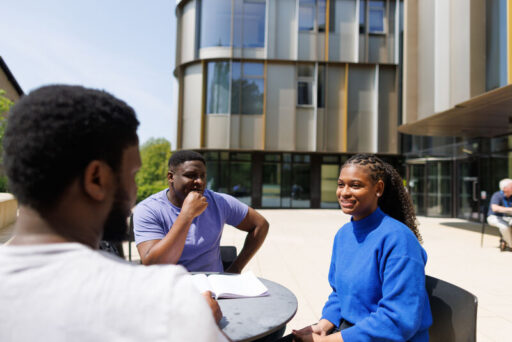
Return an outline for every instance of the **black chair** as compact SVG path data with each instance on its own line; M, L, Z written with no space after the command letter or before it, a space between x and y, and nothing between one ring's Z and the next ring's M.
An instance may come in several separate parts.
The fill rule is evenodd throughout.
M237 257L237 250L235 246L220 246L220 248L221 258L224 270L226 270L234 261Z
M426 275L426 287L430 302L433 319L433 324L430 328L429 332L430 336L430 342L472 342L476 341L477 305L478 301L477 297L465 290L459 287L439 279Z

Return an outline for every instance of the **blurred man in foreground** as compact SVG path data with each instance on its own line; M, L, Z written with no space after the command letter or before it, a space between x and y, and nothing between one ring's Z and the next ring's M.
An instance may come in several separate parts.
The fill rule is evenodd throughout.
M0 246L0 305L2 312L0 323L0 341L32 341L42 339L49 341L227 341L218 328L205 299L198 294L184 268L176 266L156 267L134 266L97 251L101 239L115 241L123 238L127 231L126 222L136 195L135 175L141 165L136 130L139 123L132 108L105 92L74 86L47 86L33 91L14 106L10 114L4 139L4 165L9 181L9 187L20 203L19 216L15 226L15 236L9 246Z

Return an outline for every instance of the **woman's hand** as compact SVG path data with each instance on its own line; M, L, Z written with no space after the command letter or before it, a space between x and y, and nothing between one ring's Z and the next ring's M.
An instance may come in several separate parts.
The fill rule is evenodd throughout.
M293 330L292 333L294 336L294 341L323 341L330 340L330 338L327 338L327 334L334 328L334 324L333 324L327 320L323 319L316 324L309 326L307 326L299 330ZM336 336L329 336L334 338Z
M297 337L305 335L309 335L313 334L321 336L325 336L327 333L327 331L324 331L320 325L321 324L315 324L313 325L307 326L301 329L297 330L292 330L293 335Z

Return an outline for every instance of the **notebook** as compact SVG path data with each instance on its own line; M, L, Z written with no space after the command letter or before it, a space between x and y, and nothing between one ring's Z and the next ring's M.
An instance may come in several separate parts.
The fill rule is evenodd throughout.
M262 282L251 272L247 272L239 275L230 275L214 274L210 275L202 274L196 274L191 276L195 285L201 293L208 291L211 291L215 298L238 298L268 296L268 290Z

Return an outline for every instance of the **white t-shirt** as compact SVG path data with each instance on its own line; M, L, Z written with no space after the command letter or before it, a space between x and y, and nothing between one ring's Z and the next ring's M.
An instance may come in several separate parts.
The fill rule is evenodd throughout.
M0 246L0 341L171 341L227 341L215 323L210 309L203 297L198 293L185 269L180 266L137 266L115 259L104 253L96 251L77 243L64 243L32 246Z

